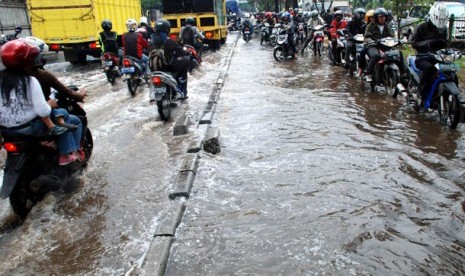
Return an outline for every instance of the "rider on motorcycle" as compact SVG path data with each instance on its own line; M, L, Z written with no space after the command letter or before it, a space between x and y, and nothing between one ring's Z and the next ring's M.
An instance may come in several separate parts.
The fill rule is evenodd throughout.
M118 37L116 32L112 31L112 23L109 19L104 19L101 24L103 31L99 33L99 40L101 47L102 54L106 52L110 52L114 54L114 55L118 55L118 41L119 37Z
M350 35L354 36L358 34L363 34L365 25L364 18L366 12L365 9L361 8L356 8L352 19L348 24L347 29ZM349 64L350 53L354 53L356 49L356 46L354 41L348 40L346 44L345 58L346 64L344 65L348 66Z
M243 21L242 26L242 35L246 34L245 33L246 28L249 28L250 34L254 33L253 32L253 25L250 19L249 18L245 18Z
M185 20L185 26L182 27L179 34L179 40L182 45L187 44L192 46L199 52L203 45L203 43L198 41L205 39L205 36L199 31L195 25L195 19L191 17L190 17Z
M148 21L147 17L143 16L141 17L140 18L140 23L138 27L139 30L141 30L141 32L144 37L147 41L150 41L153 34L154 34L154 30L149 24L148 26Z
M337 34L337 30L345 29L347 25L347 20L343 19L343 15L342 11L338 10L334 13L334 18L331 23L330 30L331 41L332 47L333 55L338 63L340 63L338 51L337 46L337 39L339 35Z
M370 23L367 27L364 35L365 39L368 43L372 43L377 41L382 38L389 37L395 38L395 35L389 25L386 21L387 13L386 9L382 8L377 8L374 12L374 23ZM367 70L366 81L371 83L372 79L372 75L374 68L376 64L381 58L378 47L375 45L367 47L368 56L370 57ZM404 71L404 62L403 57L401 52L400 62L399 67L402 74Z
M282 17L282 24L286 25L284 27L284 28L287 32L288 36L288 40L289 46L295 55L296 52L297 54L297 51L296 46L294 42L294 38L295 32L294 33L295 27L295 26L292 20L291 21L290 13L285 11Z
M430 8L429 15L429 20L419 25L412 39L412 47L419 53L424 53L422 54L433 52L441 49L447 46L447 26L449 14L444 4L440 3ZM435 58L429 55L425 55L423 56L417 56L415 63L416 67L422 71L420 82L420 88L422 95L422 99L426 99L430 88L434 81L434 76L437 72L437 68L434 66L437 62Z
M144 48L148 48L149 44L140 32L136 32L138 25L135 19L128 19L126 23L127 28L128 32L124 33L122 38L122 42L124 50L124 55L131 56L138 59L142 62L144 72L140 72L147 75L148 69L148 56L143 53Z
M73 130L69 130L65 127L54 125L50 118L51 111L51 107L47 102L42 91L39 81L28 73L32 70L37 59L40 58L39 49L23 40L19 39L8 42L3 46L0 54L3 63L6 69L0 72L1 94L3 103L0 107L1 120L0 121L0 128L3 136L15 136L19 135L39 137L49 135L57 135L57 139L59 156L58 161L59 165L66 165L72 162L76 161L82 157L79 152L81 131L79 127Z
M164 52L165 58L168 62L167 66L164 70L170 72L177 73L177 78L182 87L181 87L184 94L184 99L187 98L187 86L188 78L187 73L195 68L197 64L190 55L180 46L174 41L169 38L170 31L171 27L170 22L164 19L160 19L156 21L154 40L153 44L155 48L164 48Z
M359 67L357 75L357 77L361 77L366 66L366 61L365 57L367 53L368 48L365 44L364 46L360 53L359 57L357 61L359 65L358 67ZM371 23L375 24L374 23L374 10L372 9L370 10L368 10L365 15L365 24L363 28L363 34L365 33L367 26Z
M319 14L317 10L312 10L311 14L311 18L308 20L307 27L311 30L309 35L306 40L303 46L301 51L303 56L304 51L307 46L313 39L314 31L313 29L315 26L322 25L324 26L324 22L325 23L321 16ZM313 47L313 52L315 56L316 54L316 46L314 42Z

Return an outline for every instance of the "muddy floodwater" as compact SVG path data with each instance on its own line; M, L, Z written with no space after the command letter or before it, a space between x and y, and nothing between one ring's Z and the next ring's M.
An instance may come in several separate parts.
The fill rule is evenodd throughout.
M221 132L221 153L214 155L202 152L191 195L185 202L186 210L172 246L165 275L465 275L465 214L462 204L465 200L465 161L464 125L452 130L438 124L437 114L420 114L402 100L370 92L362 81L350 76L340 67L330 66L325 51L323 58L307 53L296 60L278 63L273 59L272 47L260 44L258 35L246 44L241 38L234 44L235 32L220 51L207 55L201 69L189 76L189 100L174 110L173 119L166 123L159 119L155 106L149 103L146 86L132 99L122 81L113 87L106 83L98 63L92 61L84 67L58 63L48 67L68 83L76 83L90 92L85 104L95 142L94 155L77 189L73 192L52 194L35 207L24 224L10 232L3 231L0 236L0 275L129 275L136 271L143 275L150 275L141 265L163 212L169 207L173 181L187 147L199 134L195 124L188 135L173 137L173 126L177 117L185 113L195 121L199 120L219 72L227 73L213 122ZM0 203L3 230L11 217L7 199ZM234 51L229 67L225 59L230 50Z

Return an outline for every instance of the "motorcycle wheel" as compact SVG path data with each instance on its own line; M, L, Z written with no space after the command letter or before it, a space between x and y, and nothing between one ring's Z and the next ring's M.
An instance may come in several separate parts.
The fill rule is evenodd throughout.
M262 45L264 40L264 39L263 35L261 38L260 45Z
M281 62L279 61L283 61L287 58L284 56L283 49L282 47L276 47L273 52L273 55L276 61Z
M270 39L270 45L273 47L275 47L277 43L276 39Z
M109 83L113 85L115 83L115 79L116 79L113 73L110 72L112 71L106 71L106 76Z
M438 109L441 124L448 126L452 129L456 128L460 120L460 103L458 95L455 95L447 93L443 93L440 97L440 101Z
M388 95L393 97L394 98L396 97L398 93L396 87L399 82L399 78L397 72L391 69L389 69L384 72L385 75L384 76L386 91Z
M33 201L31 200L33 204L28 204L28 200L30 200L30 191L26 187L25 183L30 182L25 179L24 175L20 175L16 184L13 190L10 195L9 199L12 209L17 216L23 221L32 208L38 201Z
M322 55L322 46L323 48L322 42L317 42L316 45L316 50L319 56L321 57Z
M157 106L159 115L162 120L166 122L168 120L169 120L171 114L171 110L172 106L171 105L171 101L169 97L169 92L163 96L161 100L157 101Z
M93 148L93 137L91 132L89 128L86 128L86 133L82 141L83 148L85 153L85 159L84 164L86 164L82 167L85 167L90 158L92 154Z
M135 96L138 85L138 80L134 79L131 77L132 78L128 78L127 81L128 90L129 90L131 96L133 97Z

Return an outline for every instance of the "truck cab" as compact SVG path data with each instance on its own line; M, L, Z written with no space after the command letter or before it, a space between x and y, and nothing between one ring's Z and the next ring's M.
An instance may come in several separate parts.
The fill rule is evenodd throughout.
M170 38L177 41L182 26L185 26L185 20L190 17L194 18L196 27L201 31L203 31L206 38L205 42L209 44L210 48L214 50L219 49L221 44L226 43L227 33L226 4L226 0L163 0L163 18L169 21L171 25L171 29Z

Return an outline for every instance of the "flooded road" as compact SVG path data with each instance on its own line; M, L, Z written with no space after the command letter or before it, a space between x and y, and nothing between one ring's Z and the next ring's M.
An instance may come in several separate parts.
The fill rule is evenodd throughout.
M464 155L463 126L457 132L441 127L434 116L420 115L400 101L368 92L360 81L346 75L342 68L329 66L327 59L310 56L301 57L295 62L278 63L273 60L271 48L259 45L259 41L253 40L246 44L240 39L221 96L215 124L221 129L223 151L217 156L206 155L202 157L192 197L188 200L184 222L178 229L166 275L445 275L465 275L465 217L461 205L464 200Z
M368 92L360 81L346 75L342 68L330 66L326 57L300 56L297 61L278 63L272 58L272 47L260 46L257 37L246 44L243 40L233 43L235 34L231 34L223 50L206 57L201 71L190 76L188 102L175 110L174 118L166 124L160 121L155 106L148 103L148 91L142 91L131 99L122 82L113 87L106 83L98 63L77 67L62 63L49 66L64 82L77 84L90 92L85 104L95 144L93 157L78 189L70 193L52 194L34 208L23 226L0 235L0 254L5 261L0 264L0 275L126 275L140 268L162 214L170 205L169 192L189 142L200 134L194 125L188 135L173 137L174 120L185 112L196 122L200 118L218 73L226 70L225 56L232 47L234 52L213 122L221 132L222 152L214 156L203 151L191 196L185 203L187 208L171 249L166 275L465 275L465 215L461 205L464 200L465 146L462 125L455 132L439 125L435 116L418 114L401 101ZM5 199L0 206L3 225L7 225L10 209ZM142 269L140 274L151 274Z

